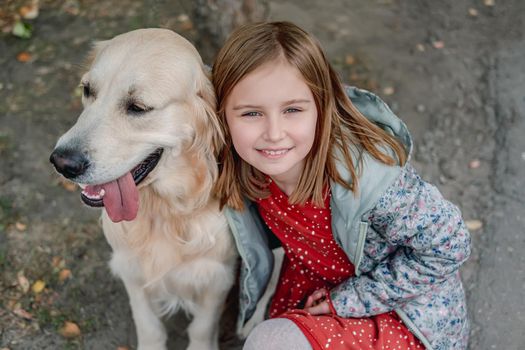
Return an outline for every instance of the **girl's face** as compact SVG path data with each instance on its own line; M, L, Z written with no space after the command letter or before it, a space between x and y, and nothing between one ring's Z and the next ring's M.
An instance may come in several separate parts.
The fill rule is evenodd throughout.
M261 66L247 75L234 87L225 104L226 118L235 149L242 159L263 173L271 177L284 192L289 195L294 191L304 167L305 158L310 151L314 141L318 113L312 92L306 84L298 70L283 59L278 59Z

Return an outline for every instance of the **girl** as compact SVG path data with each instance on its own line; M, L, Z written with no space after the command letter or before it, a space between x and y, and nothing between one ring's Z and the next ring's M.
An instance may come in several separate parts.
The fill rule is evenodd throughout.
M273 265L271 249L280 244L285 250L285 256L276 290L269 308L269 319L256 326L246 340L244 349L466 349L468 326L464 294L458 269L470 254L470 238L457 207L444 200L436 188L422 180L409 163L412 142L406 127L379 98L368 92L354 88L344 88L315 39L292 23L275 22L247 25L234 32L217 56L212 73L218 101L218 110L227 144L219 154L220 174L217 189L242 258L239 326L243 325L252 315L257 302L265 290Z

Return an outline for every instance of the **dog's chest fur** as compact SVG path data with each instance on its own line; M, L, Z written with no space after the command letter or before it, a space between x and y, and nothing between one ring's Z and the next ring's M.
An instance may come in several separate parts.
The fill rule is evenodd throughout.
M144 220L114 224L104 213L102 217L104 232L109 243L114 250L110 265L113 272L122 278L133 279L149 295L150 299L156 301L156 307L161 314L169 313L181 306L189 311L193 310L193 304L203 298L209 285L222 285L227 280L232 279L232 271L226 266L233 266L236 257L233 241L225 217L216 210L207 209L193 214L191 218L177 217L164 218L157 213Z

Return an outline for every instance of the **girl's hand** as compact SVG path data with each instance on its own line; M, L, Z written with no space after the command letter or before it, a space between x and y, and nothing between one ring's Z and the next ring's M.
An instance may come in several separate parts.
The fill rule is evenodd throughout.
M318 290L313 293L308 298L304 307L304 310L313 315L320 315L332 313L329 306L329 302L327 298L328 292L325 288Z

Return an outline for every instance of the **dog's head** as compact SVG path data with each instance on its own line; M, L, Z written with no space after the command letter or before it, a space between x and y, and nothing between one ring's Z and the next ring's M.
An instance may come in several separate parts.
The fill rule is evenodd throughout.
M198 152L201 158L206 158L211 168L215 167L214 154L223 141L215 111L215 96L205 68L197 51L189 42L174 32L163 29L140 29L117 36L110 40L96 43L90 56L89 69L81 78L83 110L75 125L59 139L50 159L59 173L82 186L82 200L90 206L104 206L113 221L132 220L136 215L138 208L138 185L150 184L163 176L159 165L182 155Z

